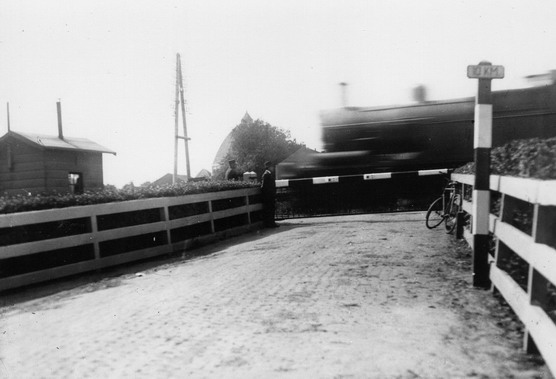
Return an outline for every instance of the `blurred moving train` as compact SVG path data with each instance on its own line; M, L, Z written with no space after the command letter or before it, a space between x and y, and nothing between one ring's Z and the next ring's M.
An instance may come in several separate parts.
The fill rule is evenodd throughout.
M277 179L309 178L314 177L434 169L455 168L473 160L473 136L475 97L440 101L424 101L407 105L365 108L349 107L321 112L322 137L325 152L309 154L301 161L280 163L277 169ZM511 140L537 137L546 138L556 136L556 71L552 71L547 82L542 85L528 88L494 91L492 95L493 109L493 147L502 145Z

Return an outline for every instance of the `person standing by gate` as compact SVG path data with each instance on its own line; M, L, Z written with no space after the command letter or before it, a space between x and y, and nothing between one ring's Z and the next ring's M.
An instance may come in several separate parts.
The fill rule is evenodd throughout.
M228 180L238 181L241 180L242 176L238 170L237 168L237 164L235 160L231 160L227 163L229 163L229 167L225 173L225 179Z
M262 176L261 184L263 205L263 218L264 226L269 228L274 227L278 227L279 225L275 223L275 205L276 187L274 175L271 168L271 162L267 160L264 164L265 166L265 170Z

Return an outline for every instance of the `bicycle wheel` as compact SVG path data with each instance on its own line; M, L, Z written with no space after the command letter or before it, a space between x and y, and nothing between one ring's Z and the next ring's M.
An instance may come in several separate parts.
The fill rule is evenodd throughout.
M455 195L451 198L446 211L446 219L445 226L447 233L452 233L456 227L457 215L460 211L461 195L459 194L453 194Z
M441 224L444 220L443 198L440 197L434 201L429 207L426 214L426 224L427 228L431 229L435 228Z

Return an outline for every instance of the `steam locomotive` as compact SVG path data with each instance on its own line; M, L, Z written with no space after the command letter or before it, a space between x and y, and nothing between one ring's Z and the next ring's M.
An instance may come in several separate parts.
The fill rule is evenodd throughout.
M424 101L408 105L364 108L358 107L349 107L321 112L322 137L325 152L308 154L302 161L284 162L277 167L277 178L286 179L387 172L455 168L473 160L473 136L475 97L440 101ZM556 136L556 81L550 79L550 83L535 87L492 92L493 114L493 146L500 146L511 140L537 137L546 138Z

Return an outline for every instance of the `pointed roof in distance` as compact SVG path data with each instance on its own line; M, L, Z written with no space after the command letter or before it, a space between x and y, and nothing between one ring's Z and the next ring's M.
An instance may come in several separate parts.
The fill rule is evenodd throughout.
M221 144L217 152L213 161L213 173L219 167L222 161L226 156L231 149L231 146L233 141L232 134L235 127L230 132L225 138ZM240 123L244 123L248 124L253 123L253 120L246 110L246 112L242 119Z
M151 185L154 186L172 185L173 181L173 174L169 173L167 173L158 179L152 182ZM187 181L187 175L180 175L178 174L176 178L176 183L186 183Z
M211 173L207 170L205 169L201 169L203 170L200 170L196 177L197 178L209 178L211 177Z
M245 123L250 124L248 123L253 123L253 119L251 117L248 113L247 110L245 114L241 120L242 123Z

